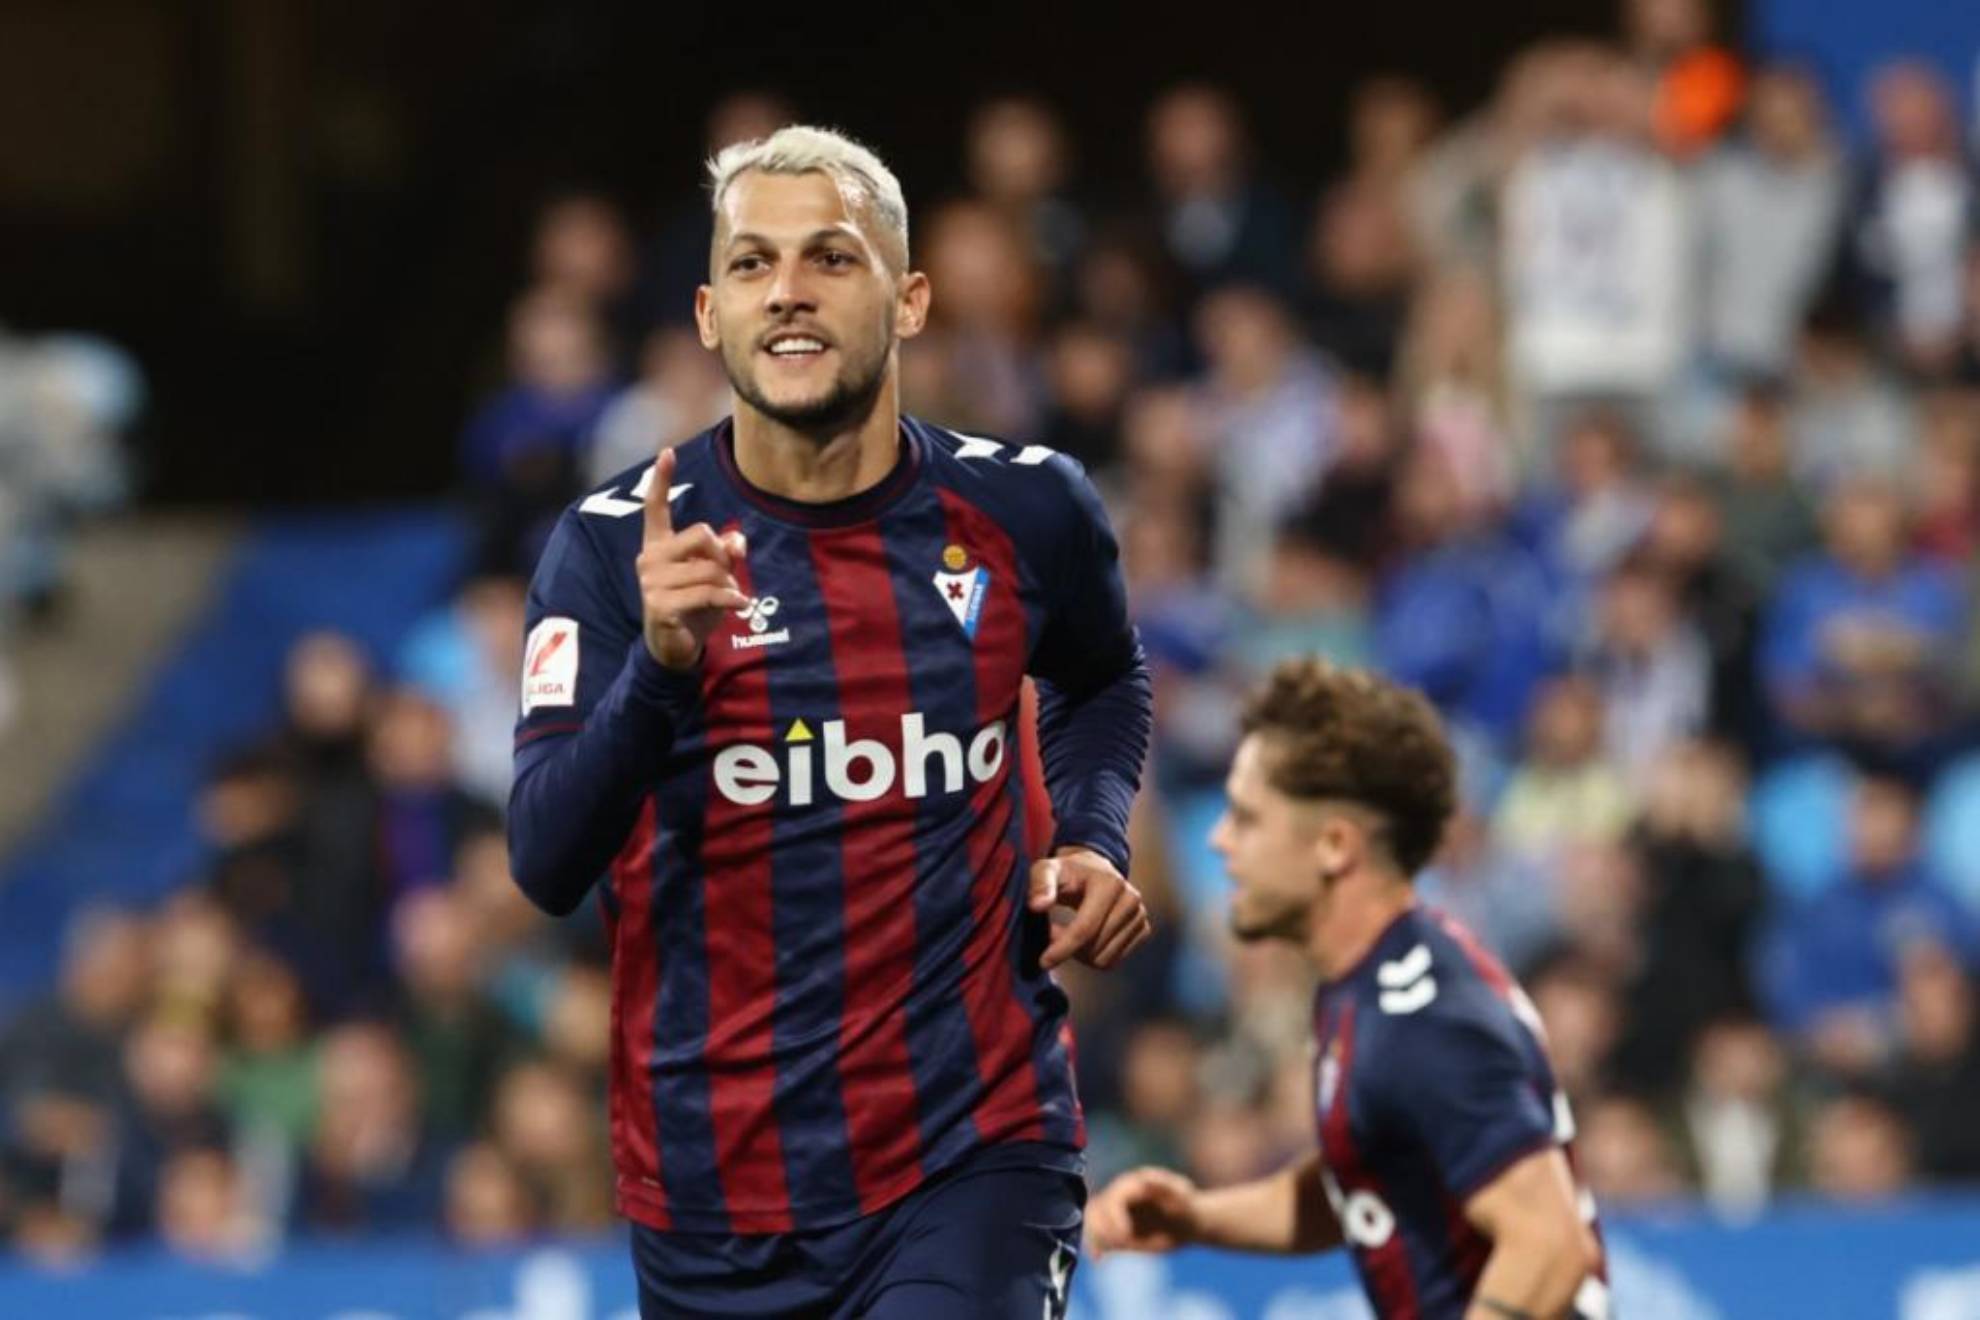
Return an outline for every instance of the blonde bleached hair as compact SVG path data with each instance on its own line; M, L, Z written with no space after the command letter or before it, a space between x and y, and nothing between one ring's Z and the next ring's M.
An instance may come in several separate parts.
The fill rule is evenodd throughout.
M732 144L716 154L707 164L711 193L711 209L719 220L726 193L740 175L752 171L778 175L825 174L835 183L849 211L870 220L883 255L898 274L906 269L908 254L908 213L900 181L872 150L835 130L805 125L788 125L761 139Z

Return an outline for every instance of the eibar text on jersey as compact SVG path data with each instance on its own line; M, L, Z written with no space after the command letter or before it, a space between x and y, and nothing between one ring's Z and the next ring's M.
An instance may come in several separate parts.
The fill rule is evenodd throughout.
M713 783L724 798L741 806L763 805L783 794L783 802L799 807L812 805L818 778L832 797L846 801L867 802L893 791L898 773L902 795L913 800L927 797L931 791L951 794L963 791L967 781L979 784L990 782L1004 765L1005 727L997 720L977 730L966 744L957 734L927 731L923 714L912 711L900 717L900 738L893 746L876 739L847 739L844 719L825 720L816 735L803 719L794 721L777 748L739 743L716 752L713 762ZM931 762L937 775L931 788Z

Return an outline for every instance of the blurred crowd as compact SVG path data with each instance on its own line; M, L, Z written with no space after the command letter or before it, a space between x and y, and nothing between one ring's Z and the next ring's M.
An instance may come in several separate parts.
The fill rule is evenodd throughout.
M8 659L15 636L23 628L55 615L63 603L72 533L82 518L118 507L128 496L131 483L128 443L143 413L146 385L134 360L122 349L96 336L81 334L17 334L0 325L0 734L11 724L20 696Z
M946 426L1059 448L1083 461L1112 507L1136 616L1157 675L1157 738L1135 824L1136 877L1159 915L1158 939L1114 974L1069 971L1096 1177L1151 1159L1217 1184L1259 1174L1311 1145L1310 976L1293 950L1235 945L1208 835L1245 686L1284 655L1314 651L1419 684L1444 711L1461 756L1464 802L1421 889L1475 927L1532 992L1579 1121L1582 1169L1610 1206L1697 1196L1736 1216L1800 1190L1863 1201L1980 1177L1980 737L1980 629L1972 583L1980 524L1980 182L1957 91L1926 62L1892 62L1864 89L1829 89L1806 67L1745 60L1717 42L1698 0L1631 0L1618 42L1553 41L1518 55L1486 104L1460 117L1405 77L1355 86L1337 176L1290 180L1259 155L1228 88L1177 85L1148 106L1141 192L1091 186L1051 105L1012 97L975 109L949 194L913 179L915 259L936 287L933 325L901 353L906 408ZM463 429L460 469L487 536L477 576L390 657L316 635L291 656L285 726L217 768L200 808L212 873L155 913L95 912L74 930L59 990L0 1031L0 1224L19 1251L59 1259L125 1234L218 1255L297 1233L438 1228L466 1244L601 1227L610 1215L603 1114L609 978L593 913L557 925L534 916L507 877L501 831L526 575L549 522L572 496L722 416L729 390L685 315L707 262L707 206L685 175L671 205L637 223L605 195L560 195L541 211L494 387ZM804 110L752 93L715 109L709 147L764 133ZM1866 96L1866 139L1846 143L1838 97Z

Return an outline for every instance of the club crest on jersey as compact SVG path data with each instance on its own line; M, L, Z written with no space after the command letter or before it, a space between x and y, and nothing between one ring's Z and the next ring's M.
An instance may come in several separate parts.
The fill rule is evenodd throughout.
M979 566L962 572L938 572L933 575L933 583L941 598L971 641L975 638L990 579L988 569ZM951 545L950 550L960 549Z

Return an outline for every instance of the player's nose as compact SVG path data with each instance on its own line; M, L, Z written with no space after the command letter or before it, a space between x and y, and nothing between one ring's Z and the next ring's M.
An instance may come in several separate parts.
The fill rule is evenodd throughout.
M1218 817L1211 831L1207 842L1210 849L1220 857L1228 857L1228 840L1227 835L1228 815Z
M799 263L785 263L777 272L766 292L766 309L771 315L782 318L798 312L816 310L816 300L798 268Z

